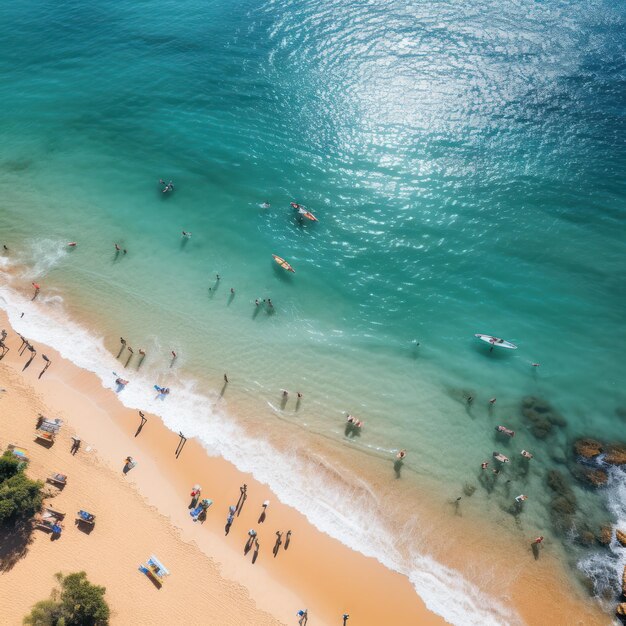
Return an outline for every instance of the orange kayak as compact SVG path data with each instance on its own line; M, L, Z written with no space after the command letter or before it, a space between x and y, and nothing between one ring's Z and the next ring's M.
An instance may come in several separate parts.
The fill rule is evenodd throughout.
M276 263L284 269L290 272L295 273L295 271L291 265L285 260L277 255L273 254L272 256Z

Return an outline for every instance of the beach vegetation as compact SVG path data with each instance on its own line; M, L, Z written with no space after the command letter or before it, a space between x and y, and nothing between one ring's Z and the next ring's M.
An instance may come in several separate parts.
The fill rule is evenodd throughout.
M104 598L106 588L90 583L85 572L83 571L64 575L57 572L56 577L60 585L60 589L54 588L50 598L39 602L34 605L29 615L24 618L23 623L29 626L106 626L109 622L110 610Z
M13 458L10 453L6 453L0 457L0 525L9 521L31 517L40 509L42 502L42 494L43 482L29 479L24 472L24 464Z

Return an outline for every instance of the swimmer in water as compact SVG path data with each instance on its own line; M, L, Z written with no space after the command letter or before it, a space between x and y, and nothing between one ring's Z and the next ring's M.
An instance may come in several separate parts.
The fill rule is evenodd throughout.
M270 203L266 201L261 204L261 208L266 209L270 208Z
M192 235L191 232L188 232L183 230L182 232L182 236L185 238L190 239Z
M173 190L174 189L173 182L170 180L167 184L163 179L159 179L159 183L164 186L162 190L162 193L166 193Z

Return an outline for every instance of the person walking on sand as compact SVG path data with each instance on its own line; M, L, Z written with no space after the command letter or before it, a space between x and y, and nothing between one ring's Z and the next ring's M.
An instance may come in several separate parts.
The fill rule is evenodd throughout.
M244 484L240 487L240 494L236 507L237 516L239 516L244 504L247 497L247 486L248 485Z
M298 622L299 626L303 626L307 623L308 619L308 609L302 609L297 612L297 616L299 617L299 621Z
M276 531L276 533L275 533L277 538L276 541L277 546L279 546L282 542L282 535L281 531Z
M75 455L78 450L79 450L81 443L81 439L77 437L72 436L72 442L73 440L72 446L70 451L72 455Z
M34 287L34 293L33 300L36 298L39 293L40 289L40 285L34 282L32 282L32 286Z
M349 618L350 617L348 613L344 613L342 616L343 622L343 626L346 626L347 622L347 621Z
M286 534L285 539L285 544L284 549L287 550L289 546L292 533L293 532L289 529Z

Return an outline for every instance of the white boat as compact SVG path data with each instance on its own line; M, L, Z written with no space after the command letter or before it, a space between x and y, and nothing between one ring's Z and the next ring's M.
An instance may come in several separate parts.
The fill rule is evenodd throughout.
M513 350L518 348L516 345L503 339L488 335L479 333L474 336L485 342L490 344L492 347L494 346Z

